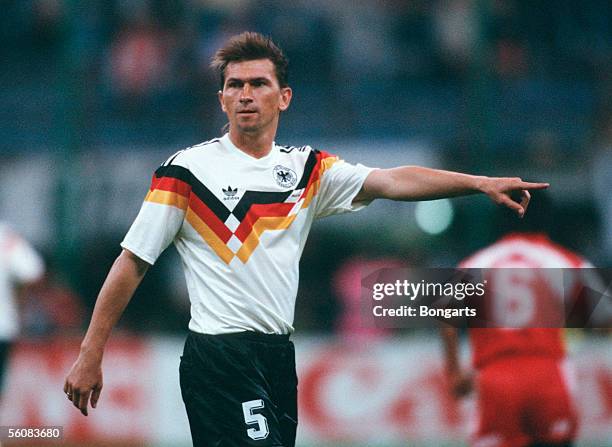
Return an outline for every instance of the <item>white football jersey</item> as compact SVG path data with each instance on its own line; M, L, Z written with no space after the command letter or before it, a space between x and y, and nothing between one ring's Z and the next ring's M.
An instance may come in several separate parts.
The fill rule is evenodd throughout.
M173 241L182 259L191 305L190 329L198 333L217 334L249 330L265 333L287 334L293 331L294 310L299 278L299 260L314 218L358 210L368 204L352 202L372 168L347 163L330 154L308 147L287 147L274 144L270 153L262 158L256 159L239 150L227 135L192 147L174 154L155 172L149 192L137 217L121 245L152 265L164 249Z
M38 280L44 272L44 264L37 252L20 236L4 225L0 223L0 340L9 340L17 337L20 327L15 292L16 287Z

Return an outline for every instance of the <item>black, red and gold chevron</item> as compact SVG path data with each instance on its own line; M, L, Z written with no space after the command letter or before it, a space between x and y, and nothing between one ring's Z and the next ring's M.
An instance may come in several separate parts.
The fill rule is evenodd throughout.
M303 175L294 189L281 192L246 191L233 210L228 209L215 195L186 168L175 165L168 165L158 168L153 177L151 185L145 201L157 203L178 208L185 211L185 218L213 250L228 265L235 256L245 264L259 243L261 234L266 231L287 229L297 216L296 203L302 201L299 209L307 208L319 191L322 174L339 159L323 151L314 151L310 153L304 167ZM227 244L233 234L242 242L237 252L232 251ZM232 214L240 223L233 233L225 223ZM303 189L300 197L287 203L290 194Z

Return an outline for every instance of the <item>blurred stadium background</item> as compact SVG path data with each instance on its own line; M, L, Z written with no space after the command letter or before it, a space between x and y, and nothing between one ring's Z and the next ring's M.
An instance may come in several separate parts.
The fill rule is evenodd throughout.
M105 388L98 408L85 420L68 403L62 393L63 379L75 357L98 291L147 190L151 172L174 151L218 135L225 121L216 103L217 80L207 66L213 51L230 35L248 29L270 34L288 53L295 101L281 119L278 143L318 146L352 161L377 166L417 164L490 175L519 175L526 179L549 181L555 205L552 238L589 258L596 266L612 266L612 7L608 0L448 0L444 1L240 0L4 0L0 5L0 216L43 252L49 269L45 280L31 292L24 311L24 336L11 360L0 419L3 425L64 426L64 445L138 445L171 447L189 445L188 428L178 389L178 358L188 319L188 301L178 256L170 248L146 277L120 323L105 358ZM441 347L433 331L360 332L353 319L361 271L385 265L450 266L495 237L497 209L481 197L416 204L376 203L356 218L330 218L316 224L302 259L302 278L296 313L296 341L301 382L299 446L462 446L465 442L473 401L456 403L448 399L441 367ZM612 446L612 351L606 335L569 331L570 352L578 367L578 398L582 420L580 446Z

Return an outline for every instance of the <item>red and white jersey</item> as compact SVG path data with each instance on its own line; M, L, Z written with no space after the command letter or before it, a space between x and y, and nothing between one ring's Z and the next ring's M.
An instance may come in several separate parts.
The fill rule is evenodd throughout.
M295 302L298 286L298 268L299 260L312 224L315 218L359 210L368 204L352 202L372 168L347 163L330 154L308 147L287 147L274 144L271 153L257 160L238 149L227 135L178 152L157 170L139 214L121 245L152 265L164 249L173 241L182 260L191 304L190 330L201 333L216 334L250 330L255 332L286 334L292 332Z
M543 234L516 234L508 235L492 245L481 250L460 263L459 268L492 269L486 271L487 288L486 299L486 318L494 323L497 328L473 328L469 330L472 347L474 367L480 368L500 358L510 356L535 356L561 359L565 353L562 329L546 323L556 311L563 308L562 301L568 297L567 289L577 290L583 275L577 275L568 282L566 273L564 282L562 269L577 269L593 266L580 256L551 241Z
M17 336L20 328L18 311L15 296L15 287L38 280L44 272L44 265L42 259L29 243L5 225L0 224L0 340L10 340Z

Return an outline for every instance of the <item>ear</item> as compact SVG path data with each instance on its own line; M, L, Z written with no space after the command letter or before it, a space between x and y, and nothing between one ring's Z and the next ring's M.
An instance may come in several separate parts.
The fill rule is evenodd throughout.
M285 88L281 88L281 100L279 106L280 111L284 111L288 108L291 101L292 95L292 89L289 87L283 87Z
M223 91L221 90L220 89L217 93L218 99L220 103L221 108L223 112L227 112L223 101Z

